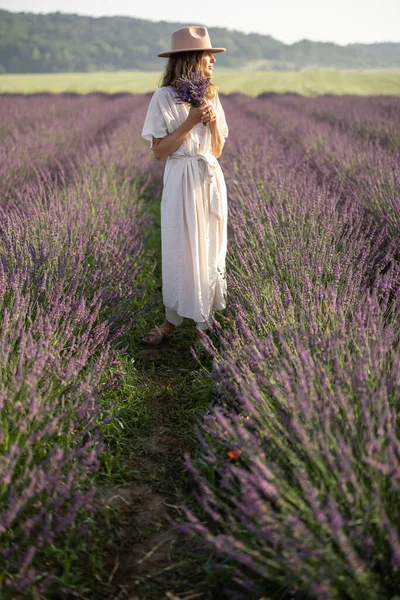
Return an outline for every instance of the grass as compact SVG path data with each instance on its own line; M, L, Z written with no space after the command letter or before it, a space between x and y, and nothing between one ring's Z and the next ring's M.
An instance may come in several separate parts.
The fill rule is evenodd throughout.
M400 69L372 70L353 70L330 68L305 69L300 71L269 71L239 70L220 68L217 64L213 80L221 93L241 92L254 96L266 91L272 91L280 93L292 92L307 96L314 96L323 94L392 95L400 95ZM158 87L162 73L158 72L134 71L80 73L16 74L0 74L0 93L38 93L42 92L59 93L76 93L85 94L98 91L109 93L123 92L140 94L153 91Z

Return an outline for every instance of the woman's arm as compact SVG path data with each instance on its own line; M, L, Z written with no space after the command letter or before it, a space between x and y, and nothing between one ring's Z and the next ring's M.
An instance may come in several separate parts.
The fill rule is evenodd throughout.
M211 134L211 140L212 152L216 158L220 158L225 142L225 138L222 136L219 128L215 110L211 103L210 105L211 109L207 117L203 120L209 123L210 130Z
M177 150L195 126L202 121L202 117L209 113L209 108L207 104L203 104L202 106L197 108L191 107L187 118L178 128L163 138L153 138L153 152L156 159L161 160Z
M209 125L211 133L211 138L212 152L217 159L221 156L225 141L219 130L217 123L216 116L214 119L209 121Z
M186 119L176 130L162 138L153 138L153 152L156 159L161 160L178 149L193 128L194 126Z

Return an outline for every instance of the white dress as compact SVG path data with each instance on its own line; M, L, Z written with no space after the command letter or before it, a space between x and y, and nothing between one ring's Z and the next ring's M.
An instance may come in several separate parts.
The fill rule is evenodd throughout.
M200 324L209 318L211 311L226 308L226 283L225 262L227 246L227 191L223 172L217 160L211 151L211 134L209 126L199 123L190 133L178 149L167 158L164 171L161 205L162 279L163 302L167 310L174 311L181 317L188 317ZM149 141L152 149L152 137L161 138L172 132L187 119L189 109L176 101L174 88L165 86L157 89L151 97L141 136ZM224 139L228 138L228 130L224 112L218 96L207 100L214 106L219 130Z

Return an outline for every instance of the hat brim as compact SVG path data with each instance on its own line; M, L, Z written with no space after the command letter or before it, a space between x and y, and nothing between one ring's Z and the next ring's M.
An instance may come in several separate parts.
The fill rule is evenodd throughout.
M183 49L179 49L171 51L161 53L156 56L161 57L168 57L172 55L173 54L180 52L199 51L208 51L214 53L218 53L225 52L227 48L185 48Z

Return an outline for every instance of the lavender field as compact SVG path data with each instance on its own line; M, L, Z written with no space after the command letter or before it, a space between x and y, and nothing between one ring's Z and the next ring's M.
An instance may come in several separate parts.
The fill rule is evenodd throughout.
M0 96L0 214L0 417L0 596L6 598L140 598L179 598L383 600L400 599L400 431L398 421L400 392L400 97L321 96L313 98L265 93L255 99L238 93L221 97L230 131L220 162L228 186L228 308L215 314L205 357L195 358L185 330L153 355L143 354L139 336L160 317L159 210L163 164L154 160L140 134L150 95L106 94ZM155 497L172 504L168 478L155 472L161 460L165 472L186 474L173 508L161 516L152 504L145 525L166 535L162 540L139 529L140 496L150 505ZM118 560L110 559L107 543L111 500L141 472L140 483L112 524L120 546ZM192 562L181 558L173 534L200 548ZM158 401L157 427L166 429L149 447L149 413ZM168 545L170 552L161 557L160 544ZM122 470L120 449L128 457ZM146 463L141 457L141 448L147 448ZM187 443L189 428L196 442Z

